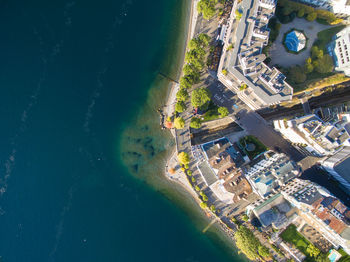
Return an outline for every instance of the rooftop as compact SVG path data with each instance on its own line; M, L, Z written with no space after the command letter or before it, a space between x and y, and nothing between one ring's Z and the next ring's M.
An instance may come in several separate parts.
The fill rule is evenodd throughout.
M305 35L301 32L297 30L294 30L292 31L286 35L284 42L286 46L289 50L294 52L298 52L305 48L306 44L306 39Z
M299 175L299 168L284 154L279 154L272 151L268 151L259 157L248 166L245 170L245 174L248 180L252 185L253 187L262 198L266 197L277 189L285 184L290 180L294 178Z
M290 99L293 93L292 87L285 82L285 77L280 71L275 68L270 68L263 62L266 57L262 53L262 49L268 43L269 29L267 26L270 18L274 15L275 5L275 1L255 0L242 0L243 10L242 18L238 24L235 34L236 42L232 51L228 65L228 78L239 84L245 83L254 93L259 101L266 106Z

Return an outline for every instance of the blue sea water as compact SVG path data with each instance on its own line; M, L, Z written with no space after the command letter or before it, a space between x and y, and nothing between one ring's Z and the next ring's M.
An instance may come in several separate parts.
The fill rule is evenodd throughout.
M158 75L160 71L176 77L184 47L186 27L190 5L189 0L106 0L100 1L82 0L54 0L12 1L2 0L0 4L0 122L0 251L1 261L212 261L240 261L233 248L228 248L226 240L218 236L216 227L205 235L200 232L207 223L190 198L183 190L167 182L162 174L164 161L174 146L169 133L160 131L158 127L159 121L155 109L165 98L169 82Z

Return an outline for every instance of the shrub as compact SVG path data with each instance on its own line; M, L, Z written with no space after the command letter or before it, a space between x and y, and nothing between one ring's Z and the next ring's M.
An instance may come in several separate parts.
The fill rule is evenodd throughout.
M190 126L192 128L193 128L197 129L201 127L201 122L200 118L194 117L191 119Z
M182 152L178 154L178 160L180 164L184 165L189 164L190 160L190 158L189 154L185 152Z
M181 89L177 92L176 97L178 101L185 101L187 100L189 96L187 90L184 88L179 88Z
M181 117L177 117L176 119L175 117L174 123L174 127L177 129L183 129L185 125L185 120Z
M225 107L219 107L218 110L219 115L220 113L220 117L226 117L229 113L228 109Z
M202 202L201 201L200 206L202 209L206 209L208 207L207 204L208 203Z
M182 101L180 101L176 103L175 107L175 111L179 113L181 113L185 111L186 110L186 106L184 102Z
M313 13L309 13L306 17L307 20L310 21L314 21L317 17L317 13L315 12L311 12Z

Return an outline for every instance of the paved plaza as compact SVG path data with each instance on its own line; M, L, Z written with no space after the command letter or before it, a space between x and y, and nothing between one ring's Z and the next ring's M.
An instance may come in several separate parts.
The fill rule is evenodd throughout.
M290 23L286 24L282 24L279 34L277 38L270 49L271 65L275 65L277 64L283 67L289 67L295 65L303 65L305 61L310 55L310 50L314 42L317 38L317 32L321 31L331 27L332 26L321 24L315 21L309 22L302 18L296 18ZM288 53L283 45L283 40L284 34L293 28L303 31L308 40L306 44L307 46L305 50L297 54Z

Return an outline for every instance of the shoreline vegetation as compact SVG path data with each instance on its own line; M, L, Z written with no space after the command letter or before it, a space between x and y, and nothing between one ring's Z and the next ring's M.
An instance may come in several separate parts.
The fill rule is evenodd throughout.
M207 205L208 197L198 186L194 186L195 179L192 175L190 168L190 157L188 153L177 151L176 130L184 129L185 121L180 117L169 117L173 115L176 116L187 108L185 102L190 97L187 91L192 85L198 83L201 71L205 64L202 56L203 61L199 58L200 65L198 70L186 70L188 58L188 54L196 48L193 44L194 42L198 43L208 41L207 35L201 34L194 38L196 24L199 15L202 14L204 18L208 20L215 15L216 11L211 5L198 7L199 3L204 2L213 3L219 0L209 0L205 1L197 0L192 0L190 18L188 28L189 28L185 47L187 52L182 61L181 67L182 71L179 77L180 81L173 83L167 93L164 107L160 109L162 119L165 116L163 127L167 127L170 131L176 142L175 148L173 149L166 162L164 174L169 181L174 182L179 185L189 193L197 204L198 209L211 221L206 228L202 229L204 234L212 225L217 224L224 237L228 239L231 248L236 249L237 254L243 259L252 261L258 259L270 259L271 255L268 248L262 244L245 223L245 219L240 217L238 221L235 217L231 222L236 225L236 231L229 227L218 216L214 205ZM221 108L216 108L217 116L212 119L205 120L209 121L229 115L226 107ZM190 124L191 128L199 128L202 121L198 119L197 127L192 126L193 122L197 122L197 118L193 117ZM203 100L203 96L199 100L198 108L204 105L208 106L211 102L210 99L201 104ZM188 75L195 76L196 79L188 79ZM180 164L181 168L176 170L175 166ZM202 89L207 92L204 88L193 89L197 91ZM211 97L210 92L207 97ZM254 251L257 254L253 255ZM243 258L242 253L245 255ZM194 104L192 99L192 105Z

